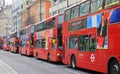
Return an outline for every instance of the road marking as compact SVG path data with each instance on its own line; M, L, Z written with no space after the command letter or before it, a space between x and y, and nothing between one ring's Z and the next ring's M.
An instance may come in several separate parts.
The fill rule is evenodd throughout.
M1 60L0 59L0 63L4 65L6 67L14 74L20 74L17 72L4 62Z
M56 67L58 66L45 62L42 63L44 64L51 67Z
M76 74L81 74L81 73L74 71L73 71L69 69L63 69L66 71Z

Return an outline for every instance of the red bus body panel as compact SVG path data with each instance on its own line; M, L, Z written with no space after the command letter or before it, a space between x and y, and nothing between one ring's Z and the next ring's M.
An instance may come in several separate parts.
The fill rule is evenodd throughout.
M104 73L108 73L108 65L111 58L115 58L118 62L120 65L120 46L119 48L120 44L120 22L112 24L111 25L108 19L108 23L108 48L106 49L95 49L97 50L92 52L88 51L81 51L77 49L73 49L67 48L67 39L71 36L77 36L86 35L95 34L96 36L97 32L97 30L94 26L94 28L82 29L83 30L68 31L68 27L69 23L74 22L77 20L78 20L82 19L80 18L77 19L72 21L64 22L63 25L63 48L64 46L63 51L63 58L62 60L64 64L70 65L71 61L71 56L74 55L75 55L76 61L76 66L82 68L86 69L100 72ZM111 10L107 11L108 10L102 12L105 13L112 11ZM105 17L109 18L108 16ZM120 9L120 6L118 6L119 7ZM92 16L94 15L89 15Z

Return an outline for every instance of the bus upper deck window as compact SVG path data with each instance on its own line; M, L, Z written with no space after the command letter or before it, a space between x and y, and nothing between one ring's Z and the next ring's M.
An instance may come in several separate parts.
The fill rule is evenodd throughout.
M71 13L71 19L77 18L78 17L79 7L80 6L76 6L72 8Z
M90 1L88 1L86 2L81 4L80 7L80 16L84 16L88 14L89 12Z
M107 8L118 5L120 2L120 0L105 0L105 7L103 8Z
M66 10L65 15L65 21L71 20L70 19L70 9L68 10Z
M90 13L93 13L98 11L102 9L102 1L104 0L90 0L92 1L91 4L91 8Z

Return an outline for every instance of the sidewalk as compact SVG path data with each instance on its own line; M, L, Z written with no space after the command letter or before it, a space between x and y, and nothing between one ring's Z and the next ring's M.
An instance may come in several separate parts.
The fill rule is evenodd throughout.
M0 74L19 74L14 70L8 65L1 60L0 61Z

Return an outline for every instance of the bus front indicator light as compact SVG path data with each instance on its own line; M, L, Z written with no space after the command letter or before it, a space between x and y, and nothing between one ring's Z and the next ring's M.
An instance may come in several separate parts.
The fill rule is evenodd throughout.
M57 52L57 56L60 56L59 52L58 54Z

